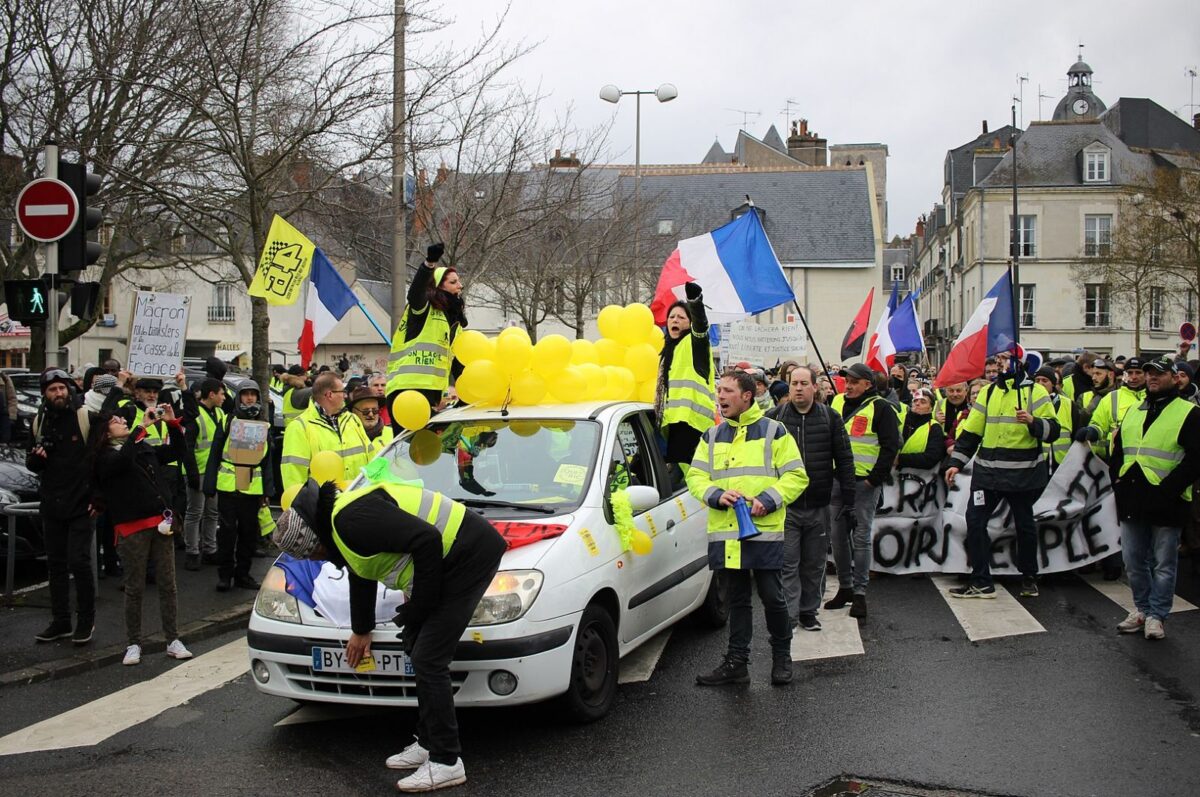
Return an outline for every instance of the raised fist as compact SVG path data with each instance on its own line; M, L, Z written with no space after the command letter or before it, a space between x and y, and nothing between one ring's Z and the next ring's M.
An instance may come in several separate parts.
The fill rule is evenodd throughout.
M439 262L445 251L445 247L443 243L439 242L431 245L427 249L427 254L426 261L429 263L435 263Z
M686 296L689 301L696 301L702 298L702 290L700 285L695 282L689 282L685 284L685 292Z

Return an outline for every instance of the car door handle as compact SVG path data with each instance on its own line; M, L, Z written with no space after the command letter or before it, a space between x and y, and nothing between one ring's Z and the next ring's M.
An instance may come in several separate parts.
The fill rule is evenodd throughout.
M676 523L673 519L667 521L665 525L666 530L669 532L675 527Z

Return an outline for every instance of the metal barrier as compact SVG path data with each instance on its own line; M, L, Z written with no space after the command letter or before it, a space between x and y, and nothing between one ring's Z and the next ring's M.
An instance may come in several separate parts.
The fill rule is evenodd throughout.
M35 516L40 515L40 502L27 502L3 505L0 510L7 518L7 545L6 578L4 595L7 601L12 597L15 574L16 547L17 535L17 517L22 516Z

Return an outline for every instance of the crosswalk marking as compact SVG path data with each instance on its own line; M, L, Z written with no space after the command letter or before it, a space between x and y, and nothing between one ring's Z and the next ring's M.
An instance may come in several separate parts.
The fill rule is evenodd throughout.
M620 662L618 684L624 684L645 682L649 680L669 640L671 632L669 628L656 635L622 658Z
M794 661L798 661L860 655L865 653L857 620L848 616L849 607L839 610L821 610L819 614L822 630L818 632L809 632L799 628L794 630L791 647L791 656ZM838 588L837 578L828 578L822 603L832 598Z
M95 745L124 730L151 719L166 710L182 704L237 677L248 670L247 640L241 638L178 666L154 678L136 684L0 738L0 756Z
M1045 628L1026 610L1010 592L999 584L995 585L996 598L990 600L980 599L961 599L950 596L948 589L961 585L954 576L931 576L930 580L947 603L970 641L978 641L1016 635L1045 632Z
M1120 581L1105 581L1099 572L1080 576L1094 588L1128 612L1133 612L1135 608L1130 588L1127 584ZM1198 607L1175 594L1172 605L1171 614L1194 610Z

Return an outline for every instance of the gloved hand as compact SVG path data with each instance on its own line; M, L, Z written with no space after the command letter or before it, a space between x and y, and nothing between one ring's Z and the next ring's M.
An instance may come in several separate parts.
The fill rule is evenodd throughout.
M1095 428L1090 426L1083 426L1073 432L1072 439L1076 442L1082 442L1095 443L1099 441L1100 437L1099 431Z
M689 301L696 301L702 299L702 290L700 285L695 282L689 282L685 284L685 295Z
M853 531L857 525L857 516L852 506L844 505L838 513L838 518L844 522L848 531Z
M401 604L395 608L397 608L397 612L392 619L392 622L398 627L402 628L407 625L406 618L406 614L407 604Z
M419 633L420 628L407 623L402 630L400 636L402 651L411 658Z
M426 261L429 263L435 263L439 262L445 251L445 247L443 243L439 242L431 245L427 249L427 254Z

